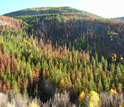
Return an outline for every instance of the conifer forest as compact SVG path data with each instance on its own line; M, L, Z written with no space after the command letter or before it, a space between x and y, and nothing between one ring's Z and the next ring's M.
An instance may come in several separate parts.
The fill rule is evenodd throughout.
M32 8L18 11L6 14L4 16L0 16L0 107L124 107L124 20L103 18L87 12L68 7L49 7L45 8Z

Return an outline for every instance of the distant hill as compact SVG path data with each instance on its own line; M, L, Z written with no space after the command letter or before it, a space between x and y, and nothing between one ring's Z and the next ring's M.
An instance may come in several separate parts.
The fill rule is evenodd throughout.
M55 13L53 14L62 13L76 13L87 14L94 15L85 11L74 9L76 8L66 7L40 7L38 8L30 8L17 11L5 14L3 15L10 17L22 16L37 15L48 14L52 14Z
M124 20L124 17L118 17L116 18L113 19L117 19Z

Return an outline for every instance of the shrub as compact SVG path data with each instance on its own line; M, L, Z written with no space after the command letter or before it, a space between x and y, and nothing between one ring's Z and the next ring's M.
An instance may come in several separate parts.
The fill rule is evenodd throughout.
M85 98L85 94L83 90L79 96L79 99L80 105L83 104L83 99Z
M31 104L27 107L41 107L36 104L32 104L34 103Z

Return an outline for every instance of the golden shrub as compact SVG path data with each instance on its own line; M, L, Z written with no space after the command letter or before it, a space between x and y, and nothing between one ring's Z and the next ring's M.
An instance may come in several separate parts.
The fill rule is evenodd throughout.
M88 107L94 107L93 103L91 102L89 102Z
M110 90L110 95L114 95L112 94L118 95L117 91L113 89Z
M123 57L121 57L121 60L123 60Z
M91 91L88 96L90 97L89 104L89 106L87 107L99 107L99 103L97 102L101 99L99 99L99 94L97 92L93 91Z
M80 94L78 99L79 99L80 104L83 104L83 100L85 97L85 92L83 91L82 90L81 94Z
M34 103L31 104L27 107L41 107L36 104L32 104Z

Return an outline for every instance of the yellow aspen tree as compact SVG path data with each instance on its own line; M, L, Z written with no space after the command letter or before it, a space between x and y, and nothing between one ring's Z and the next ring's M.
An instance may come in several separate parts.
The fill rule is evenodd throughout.
M60 82L59 85L60 91L64 90L66 88L64 78L62 77Z

